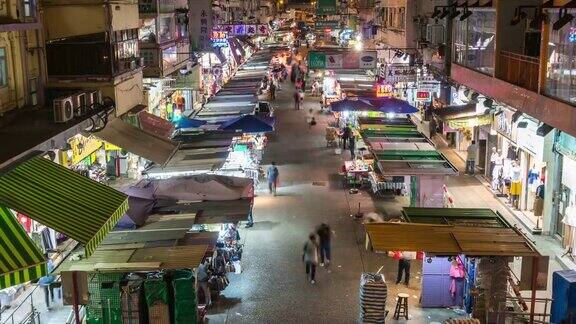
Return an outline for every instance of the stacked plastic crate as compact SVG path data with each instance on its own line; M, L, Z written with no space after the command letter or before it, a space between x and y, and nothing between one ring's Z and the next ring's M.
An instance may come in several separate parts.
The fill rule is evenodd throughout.
M122 314L121 303L120 284L123 274L95 274L89 278L88 288L89 290L89 303L87 307L87 313L86 320L87 324L122 324Z

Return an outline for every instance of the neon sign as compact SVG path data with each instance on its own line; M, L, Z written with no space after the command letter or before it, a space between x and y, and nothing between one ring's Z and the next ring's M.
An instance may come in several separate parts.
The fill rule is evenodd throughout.
M228 33L225 31L212 31L211 39L214 47L229 47L227 39Z
M575 43L576 41L576 27L571 27L568 34L568 41L572 43Z

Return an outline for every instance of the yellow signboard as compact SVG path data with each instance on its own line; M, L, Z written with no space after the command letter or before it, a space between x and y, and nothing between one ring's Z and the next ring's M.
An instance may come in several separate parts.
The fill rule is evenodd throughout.
M77 135L68 140L68 142L71 146L72 156L69 162L73 165L78 163L97 150L102 146L102 142L93 136L86 137L82 135Z

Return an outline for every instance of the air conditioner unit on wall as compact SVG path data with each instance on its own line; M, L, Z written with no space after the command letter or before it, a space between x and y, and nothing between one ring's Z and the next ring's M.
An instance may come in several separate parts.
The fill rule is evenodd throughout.
M71 96L76 117L84 115L87 111L88 109L87 102L87 96L85 92L81 92L71 95Z
M86 92L87 96L87 103L89 106L93 106L94 104L98 104L102 103L102 96L100 90L90 90Z
M64 123L74 118L74 104L71 96L67 96L69 97L64 97L58 98L53 101L54 117L54 121L58 123Z

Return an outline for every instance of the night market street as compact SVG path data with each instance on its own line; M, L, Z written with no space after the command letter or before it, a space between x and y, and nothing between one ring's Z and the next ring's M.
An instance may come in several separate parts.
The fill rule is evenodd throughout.
M360 202L360 212L367 213L375 210L390 219L399 217L401 209L406 202L402 199L373 200L366 191L351 195L338 174L341 164L350 158L347 150L336 156L333 147L327 147L323 132L328 122L334 118L330 115L321 113L317 97L307 96L300 110L294 110L292 97L293 87L287 80L274 103L278 108L276 132L270 137L264 157L264 167L274 161L279 165L280 181L277 197L268 194L265 178L261 182L254 208L255 227L239 231L244 245L243 274L229 274L231 285L223 292L222 299L209 313L209 323L280 323L289 318L291 323L352 323L358 320L359 305L358 286L361 272L377 272L381 266L388 282L388 309L393 310L396 302L394 296L399 292L410 292L410 323L440 322L458 314L450 310L436 309L423 310L418 307L421 263L412 267L413 281L408 289L402 285L394 285L398 262L381 254L366 251L363 224L350 215L357 213ZM316 284L312 285L306 281L302 256L302 248L307 237L322 222L329 224L333 232L331 273L318 266ZM509 210L500 203L478 179L465 175L448 178L447 184L454 197L457 207L490 207L501 211L511 223L516 223ZM318 124L310 129L306 122L307 110L313 108ZM539 247L550 248L555 245L548 240L537 237ZM463 168L463 161L453 154L455 164ZM556 262L551 262L551 270L560 268Z

